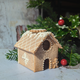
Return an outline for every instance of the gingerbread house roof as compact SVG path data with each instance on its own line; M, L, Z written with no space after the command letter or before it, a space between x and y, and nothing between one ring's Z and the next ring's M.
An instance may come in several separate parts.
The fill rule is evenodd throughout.
M32 53L35 54L35 53L39 47L42 42L49 36L51 37L51 38L56 44L59 48L63 48L62 47L54 36L54 34L50 32L46 31L48 32L42 32L34 33L30 31L26 31L22 36L20 39L14 46L21 49Z

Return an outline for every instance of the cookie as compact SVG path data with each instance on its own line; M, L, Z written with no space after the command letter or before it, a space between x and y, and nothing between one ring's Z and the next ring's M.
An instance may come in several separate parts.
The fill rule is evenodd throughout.
M44 32L48 30L44 29L33 29L29 31L33 33Z

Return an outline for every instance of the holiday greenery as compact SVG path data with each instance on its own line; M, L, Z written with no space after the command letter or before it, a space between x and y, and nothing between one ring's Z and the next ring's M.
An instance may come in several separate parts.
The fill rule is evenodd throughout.
M54 20L52 21L56 21L57 19L57 15L54 10L53 12L54 9L51 7L51 3L47 1L43 0L29 0L29 2L27 2L27 8L37 8L41 10L42 8L44 12L45 11L47 15L48 13L48 16L52 19Z
M76 50L77 46L75 45L75 41L73 41L74 38L78 38L78 32L77 28L79 25L80 24L79 19L80 19L78 15L74 15L73 17L71 14L70 18L60 16L64 19L65 23L66 24L59 26L61 25L57 25L59 24L55 22L51 19L49 17L44 19L40 17L38 17L36 21L37 21L38 24L30 25L27 26L29 30L30 29L34 29L32 28L36 29L43 28L41 29L46 29L48 31L54 32L53 33L55 36L59 41L62 45L63 47L63 49L60 49L59 52L59 61L63 58L65 58L67 60L68 64L68 65L72 65L73 66L79 63L80 63L80 56L77 52L76 54Z
M57 24L57 22L55 22L51 19L48 17L44 19L40 16L38 17L36 21L37 21L38 24L28 25L27 24L28 30L33 29L46 29L47 31L51 31L59 41L63 47L63 49L59 49L59 61L61 61L61 59L66 59L69 66L70 65L74 66L77 65L79 62L80 64L80 55L77 53L76 52L77 46L75 45L75 41L71 40L74 38L78 38L78 34L77 27L80 23L79 22L79 16L77 15L73 15L75 16L71 16L70 18L63 17L64 21L65 21L65 25L60 26L60 25ZM13 60L11 59L15 60L13 59L17 60L17 55L15 54L17 51L15 50L11 51L8 52L11 52L6 54L7 59ZM23 31L21 35L24 33ZM14 54L14 51L16 52ZM75 23L74 21L75 18Z
M68 65L73 66L78 65L76 64L80 63L80 56L77 52L76 54L77 46L74 44L71 45L71 44L67 42L66 45L63 40L61 43L63 45L63 49L59 49L59 54L58 58L59 56L59 61L61 61L61 59L66 59L68 64Z
M56 20L56 15L57 14L53 13L53 9L51 8L50 3L46 2L43 0L30 0L28 4L27 2L28 7L27 5L28 8L33 8L34 6L34 8L38 7L36 8L41 9L43 8L49 15L49 17L43 18L40 16L36 19L37 24L27 25L28 29L28 30L33 29L46 29L48 31L52 32L56 38L57 38L61 45L62 45L63 49L59 49L59 55L58 53L59 57L58 55L59 63L62 59L66 59L67 61L67 65L74 66L78 64L79 62L80 64L80 55L77 53L76 52L77 47L75 43L77 43L73 40L76 38L78 38L78 32L77 28L80 24L80 20L79 22L80 18L79 15L70 15L70 16L69 18L61 16L60 17L59 21L55 22ZM17 49L15 49L11 51L9 49L9 53L6 54L6 58L10 60L16 60L17 62L17 57L18 57L17 53ZM21 36L24 32L22 30Z
M5 55L8 60L14 60L18 61L18 56L17 49L12 50L10 51L9 49L9 53L6 53Z
M71 37L74 38L78 38L78 32L77 28L80 24L79 18L80 19L78 15L73 15L75 16L70 15L70 18L64 17L62 17L65 22L66 23L62 26L58 26L60 25L56 24L59 29L57 34L59 34L57 35L62 37L60 38L64 37L64 38L68 37L69 40Z
M77 15L72 16L71 14L70 18L64 17L63 18L65 22L65 25L60 26L59 24L58 26L58 23L53 21L52 19L48 17L44 19L40 16L38 17L36 21L37 21L38 24L28 25L27 26L29 30L34 28L35 29L40 29L38 28L47 29L45 30L50 31L54 33L55 37L59 40L70 40L72 38L78 38L78 32L77 28L79 25L80 24L79 19L80 19L78 15ZM75 20L75 21L74 22L74 20Z
M33 8L38 7L38 8L44 4L45 2L45 0L29 0L31 1L27 2L27 8Z

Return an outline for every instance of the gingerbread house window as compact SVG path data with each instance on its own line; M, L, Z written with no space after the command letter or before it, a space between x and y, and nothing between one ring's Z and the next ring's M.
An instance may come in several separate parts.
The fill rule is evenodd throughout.
M47 40L46 39L43 43L43 49L45 50L49 50L50 46L50 42Z

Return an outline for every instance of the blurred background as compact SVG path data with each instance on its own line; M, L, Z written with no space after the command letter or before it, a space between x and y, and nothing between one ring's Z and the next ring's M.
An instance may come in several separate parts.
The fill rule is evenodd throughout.
M54 21L58 21L60 16L60 15L69 17L69 15L71 15L80 14L80 4L78 0L45 0L45 4L43 6L42 4L38 6L38 8L37 9L33 7L34 8L27 8L27 3L25 3L30 1L28 0L0 0L0 49L10 49L8 48L12 49L14 48L14 44L19 40L22 29L23 31L27 30L27 25L36 24L36 21L35 21L40 14L43 18L49 17ZM39 0L42 1L43 1L44 4L44 0ZM31 6L33 4L32 2Z
M71 15L80 14L80 2L77 0L44 0L47 1L51 3L51 7L53 7L53 11L56 12L57 16L58 19L60 16L61 15L69 17L69 15ZM44 13L44 17L49 16L48 13L47 15L45 10L42 12Z

